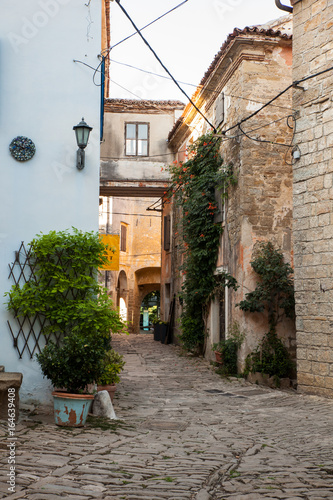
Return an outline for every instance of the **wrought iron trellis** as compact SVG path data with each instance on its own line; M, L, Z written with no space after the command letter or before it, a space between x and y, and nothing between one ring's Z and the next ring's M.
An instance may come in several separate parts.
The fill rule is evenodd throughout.
M11 324L9 320L7 321L9 329L13 339L13 346L17 351L21 360L25 349L29 353L31 360L36 353L40 353L42 349L51 339L58 344L62 334L48 334L42 333L46 324L46 319L42 314L37 314L31 317L27 316L21 317L14 311L15 320L17 324L16 328ZM37 263L33 258L30 249L27 249L22 241L19 250L15 252L15 261L9 265L10 272L9 279L13 279L15 286L21 286L31 280L38 281L35 271ZM62 258L59 255L59 260Z

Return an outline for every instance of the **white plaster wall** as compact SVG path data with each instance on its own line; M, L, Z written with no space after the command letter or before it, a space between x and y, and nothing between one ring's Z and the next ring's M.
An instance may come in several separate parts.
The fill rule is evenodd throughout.
M89 4L81 0L0 0L0 224L0 365L5 365L6 371L18 371L23 373L23 381L20 396L23 401L34 400L45 401L50 398L49 384L43 379L38 364L30 359L26 352L19 361L7 324L8 315L3 296L12 284L8 279L8 263L12 261L21 241L28 242L40 231L63 230L73 226L82 230L98 230L99 154L99 127L100 89L92 83L92 70L72 61L76 59L97 67L101 41L101 0L94 0ZM83 117L93 129L86 152L86 168L79 172L75 167L76 143L73 128ZM27 136L36 144L36 155L29 161L21 163L12 158L8 148L11 140L19 135Z

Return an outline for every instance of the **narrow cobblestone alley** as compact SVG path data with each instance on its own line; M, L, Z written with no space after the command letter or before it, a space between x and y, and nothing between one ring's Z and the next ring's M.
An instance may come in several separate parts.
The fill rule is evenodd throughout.
M55 427L51 416L40 410L35 416L22 412L16 431L16 493L8 495L8 454L5 422L1 424L1 454L0 497L9 499L52 500L63 498L70 500L136 500L189 499L202 500L311 499L333 499L333 401L313 396L305 396L290 392L277 391L250 384L241 379L222 379L205 360L181 356L180 348L155 342L150 334L116 336L113 341L113 348L125 355L126 365L118 388L114 407L119 420L111 422L107 429L97 420L91 418L86 428L73 430Z

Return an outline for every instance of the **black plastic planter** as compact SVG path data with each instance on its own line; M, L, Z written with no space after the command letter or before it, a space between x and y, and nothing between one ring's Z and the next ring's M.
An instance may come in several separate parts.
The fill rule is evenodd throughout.
M161 327L164 325L158 324L154 324L154 341L160 341L161 339Z

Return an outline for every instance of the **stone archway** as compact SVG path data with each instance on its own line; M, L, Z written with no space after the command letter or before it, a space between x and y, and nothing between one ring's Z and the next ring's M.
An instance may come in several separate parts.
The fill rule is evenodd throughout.
M140 333L140 309L142 301L146 295L153 291L160 291L161 267L148 267L140 269L135 272L134 298L133 321L133 333Z

